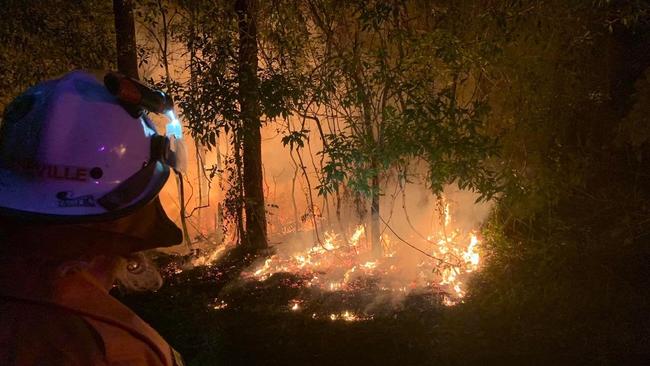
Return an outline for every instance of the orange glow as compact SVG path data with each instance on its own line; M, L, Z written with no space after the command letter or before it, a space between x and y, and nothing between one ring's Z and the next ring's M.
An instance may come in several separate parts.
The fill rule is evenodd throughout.
M261 263L242 273L243 277L250 280L265 281L274 274L282 272L293 273L305 279L305 286L333 292L344 291L354 291L365 284L364 279L374 278L377 290L406 295L412 291L431 291L442 295L441 300L444 305L451 306L460 302L467 295L464 283L470 274L480 269L481 238L476 230L465 232L454 223L449 202L444 202L443 209L439 212L440 222L438 229L427 237L431 257L426 257L401 244L399 240L385 233L381 236L383 252L382 258L373 258L369 247L358 245L365 239L366 233L363 225L357 226L347 240L343 239L344 235L329 231L325 233L323 242L302 250L296 249L291 253L278 252ZM359 317L351 311L340 313L333 313L328 316L332 320L353 321ZM288 305L292 311L298 311L301 307L300 300L294 300ZM417 259L408 261L403 259L407 257Z

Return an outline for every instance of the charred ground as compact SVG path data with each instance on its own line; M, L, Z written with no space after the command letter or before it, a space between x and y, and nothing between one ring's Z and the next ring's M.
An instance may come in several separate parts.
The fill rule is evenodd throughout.
M485 305L482 293L454 307L443 306L441 296L430 292L412 293L402 298L400 302L380 301L382 293L371 278L361 281L354 291L326 291L305 287L306 279L293 274L279 273L262 282L241 280L242 263L251 263L257 258L231 252L212 266L198 267L175 274L167 272L166 284L157 293L123 294L116 291L115 295L153 326L181 352L189 365L277 365L298 364L321 365L396 365L534 364L642 364L645 358L643 348L646 343L643 322L632 326L628 321L639 317L635 310L644 311L637 305L621 306L607 315L609 296L600 301L590 297L581 301L574 297L541 299L528 299L533 304L527 312L513 305L508 313L498 304ZM162 268L175 268L181 257L158 257ZM347 321L339 316L346 311L354 312L360 319ZM302 299L298 311L291 310L292 299ZM576 313L571 309L591 303L582 313ZM627 316L627 322L619 323L621 316ZM561 280L560 287L572 285ZM552 299L557 303L550 304L544 300ZM582 293L578 297L594 295Z

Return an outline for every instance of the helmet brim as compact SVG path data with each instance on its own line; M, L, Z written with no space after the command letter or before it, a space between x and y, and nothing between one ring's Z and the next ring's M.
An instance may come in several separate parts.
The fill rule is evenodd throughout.
M9 218L27 222L33 222L59 224L79 224L117 220L133 213L155 199L165 184L170 174L170 168L165 164L159 161L155 161L151 174L146 177L147 181L141 182L142 189L127 202L123 202L117 207L110 209L101 206L98 201L102 197L97 197L91 193L80 192L76 197L61 199L60 185L56 182L40 181L8 169L0 168L0 217ZM77 200L70 203L70 199Z
M116 247L121 248L129 253L161 247L167 247L177 245L183 243L183 236L182 231L167 215L163 208L159 198L157 196L153 201L124 217L114 220L89 224L77 225L87 230L94 235L111 236L117 236L112 241L116 243Z
M155 248L172 246L182 243L183 239L182 231L167 216L158 198L120 219L95 223L75 224L61 224L53 225L41 221L37 222L24 221L13 217L0 219L0 229L6 242L0 249L4 255L31 256L36 254L41 258L57 259L63 261L98 255L114 255L125 256L131 253Z

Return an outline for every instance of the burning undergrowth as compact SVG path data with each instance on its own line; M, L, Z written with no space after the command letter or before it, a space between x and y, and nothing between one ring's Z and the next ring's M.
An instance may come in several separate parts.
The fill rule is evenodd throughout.
M478 229L487 209L465 214L459 208L471 207L474 197L470 197L464 202L455 197L439 205L415 206L424 213L412 219L413 227L431 234L419 235L399 221L400 216L386 217L381 257L373 257L371 245L365 226L352 225L348 233L343 230L323 234L320 244L309 231L293 235L293 239L279 240L269 249L253 254L238 246L211 246L208 239L190 255L161 254L157 259L166 283L158 292L122 295L121 300L137 311L196 364L214 364L213 359L227 360L226 364L254 364L264 359L264 364L432 364L442 339L441 334L450 306L463 301L469 277L480 268L484 249Z
M442 298L439 294L415 291L404 295L399 302L395 302L395 296L389 291L380 289L372 278L368 278L364 284L357 287L353 290L326 290L309 286L309 278L291 273L281 272L272 275L264 281L252 281L246 280L234 285L226 287L209 306L218 311L241 311L263 313L285 313L317 320L349 322L355 322L371 320L377 317L384 318L391 318L405 310L411 310L409 313L438 312Z
M419 313L426 311L438 311L441 306L452 306L462 301L466 293L466 284L472 273L480 269L481 241L478 231L470 226L457 224L452 216L452 204L441 200L435 213L437 218L434 232L416 242L413 235L405 238L388 225L381 236L382 253L380 257L373 255L364 225L359 225L347 235L327 231L322 240L312 240L296 234L293 239L273 246L272 252L255 260L230 281L207 306L216 311L233 310L243 307L248 311L261 310L294 313L314 319L350 322L369 320L378 317L391 316L408 308ZM194 259L194 265L207 265L225 252L223 247ZM310 242L317 244L304 245Z

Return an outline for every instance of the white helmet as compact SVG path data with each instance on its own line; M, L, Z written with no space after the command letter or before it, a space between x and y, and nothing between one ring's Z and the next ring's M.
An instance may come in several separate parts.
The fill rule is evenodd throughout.
M158 194L167 180L174 165L173 151L170 151L170 138L158 134L152 122L142 113L134 114L133 109L111 93L103 83L90 73L74 71L58 79L44 82L34 86L18 97L6 108L0 127L0 214L21 219L71 224L113 220L125 216L152 201Z

